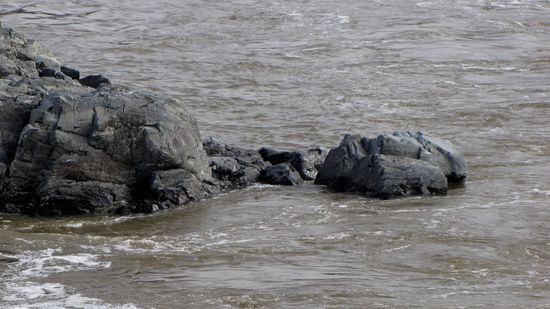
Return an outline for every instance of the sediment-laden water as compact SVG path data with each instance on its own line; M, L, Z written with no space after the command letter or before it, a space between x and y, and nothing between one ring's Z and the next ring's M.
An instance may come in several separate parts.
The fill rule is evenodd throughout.
M80 68L84 74L103 73L116 82L165 93L175 97L197 116L203 137L212 135L234 145L301 149L311 144L336 145L346 132L370 135L394 129L419 129L450 140L464 152L471 168L466 187L452 190L448 196L412 198L381 201L350 194L332 194L317 186L291 187L258 186L195 204L192 208L172 210L149 216L34 218L0 215L0 253L19 260L11 263L0 262L0 307L252 308L477 307L550 307L550 14L549 1L406 1L402 0L288 1L243 0L239 1L21 0L0 2L0 21L48 45L63 62Z

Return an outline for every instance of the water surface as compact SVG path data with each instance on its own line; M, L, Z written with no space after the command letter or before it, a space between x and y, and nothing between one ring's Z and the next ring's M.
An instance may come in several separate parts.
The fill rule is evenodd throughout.
M396 129L418 129L450 140L465 153L471 172L467 184L444 197L425 197L381 201L350 194L333 194L311 184L300 188L259 186L196 204L192 208L173 210L150 216L108 217L29 218L0 215L0 250L20 262L1 265L0 304L9 307L69 307L243 308L486 307L550 306L550 92L550 1L406 1L402 0L288 1L243 0L239 1L22 0L0 3L0 19L17 30L48 45L62 62L80 68L83 74L103 73L116 82L169 94L196 115L203 136L214 136L234 145L301 150L311 144L336 145L345 133L373 134Z

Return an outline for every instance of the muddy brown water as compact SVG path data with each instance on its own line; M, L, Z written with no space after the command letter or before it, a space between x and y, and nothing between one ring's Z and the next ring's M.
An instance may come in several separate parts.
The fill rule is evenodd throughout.
M412 198L381 201L350 194L334 194L312 184L297 188L258 186L178 209L147 216L34 218L0 215L0 255L19 259L15 262L0 262L0 307L157 308L286 308L445 307L550 307L550 1L409 1L399 0L289 1L241 0L228 1L124 0L21 0L0 2L0 21L48 45L62 62L80 68L83 74L103 73L116 82L172 95L197 116L203 136L214 136L234 145L299 149L311 144L336 145L346 132L369 135L395 129L418 129L450 140L465 153L471 172L465 187L452 190L448 196Z

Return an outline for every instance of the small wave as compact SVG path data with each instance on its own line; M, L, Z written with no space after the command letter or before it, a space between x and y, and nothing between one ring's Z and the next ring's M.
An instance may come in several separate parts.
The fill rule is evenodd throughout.
M541 190L538 188L533 188L531 191L534 193L539 195L550 196L550 191L542 190Z
M77 223L68 223L64 225L65 227L72 228L81 228L85 225L81 222Z
M332 234L326 236L321 239L325 240L340 240L348 238L352 235L351 234L343 232L338 233Z
M385 249L384 252L388 253L390 252L406 249L412 246L410 244L406 244L408 245L405 245L393 248Z

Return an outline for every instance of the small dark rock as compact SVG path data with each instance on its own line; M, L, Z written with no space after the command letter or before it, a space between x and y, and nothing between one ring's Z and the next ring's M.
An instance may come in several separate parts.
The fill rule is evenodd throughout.
M78 70L64 66L61 66L61 72L67 76L71 77L72 79L79 80L80 78L80 73Z
M235 147L228 146L212 138L208 138L203 141L203 147L210 159L209 163L213 177L221 182L221 187L233 189L238 188L242 188L256 182L260 176L260 172L270 165L261 158L257 151Z
M12 263L20 261L16 258L5 256L0 255L0 263Z
M289 162L293 165L298 165L303 157L303 153L298 152L282 151L278 151L271 148L264 147L258 151L264 160L269 162L274 165Z
M288 163L282 163L275 165L267 167L265 171L261 175L261 180L267 183L277 185L302 185L304 181L296 170L291 164L287 162Z
M43 70L48 68L45 62L43 61L37 61L36 64L36 68L39 70Z
M94 88L98 88L102 85L111 85L111 83L109 79L102 75L89 75L79 80L80 84L84 86L88 86Z
M62 73L51 68L45 68L40 71L39 72L39 76L42 77L53 77L57 79L61 79L64 80L65 78L66 77Z
M298 151L279 151L269 148L262 148L258 151L264 160L269 162L274 165L287 162L293 166L304 180L314 180L320 167L324 161L325 158L328 153L328 148L318 146L314 146L306 152Z

